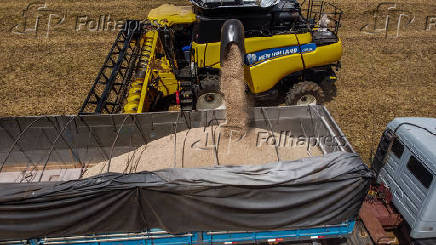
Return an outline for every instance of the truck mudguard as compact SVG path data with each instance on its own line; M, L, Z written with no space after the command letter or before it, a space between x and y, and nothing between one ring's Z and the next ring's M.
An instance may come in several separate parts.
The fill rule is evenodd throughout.
M119 232L136 232L159 228L172 233L195 231L254 231L284 229L295 229L314 226L340 224L356 217L373 175L356 153L342 152L334 152L320 157L305 158L296 161L278 162L257 166L232 166L190 169L165 169L153 172L145 172L127 175L110 173L90 178L63 182L52 182L0 184L0 240L17 239L28 239L40 237L80 235Z

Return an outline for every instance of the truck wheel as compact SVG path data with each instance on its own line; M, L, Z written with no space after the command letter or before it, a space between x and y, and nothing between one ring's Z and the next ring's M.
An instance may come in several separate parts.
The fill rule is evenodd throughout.
M284 102L288 105L311 105L322 104L324 99L324 93L321 87L317 84L309 81L304 82L296 83L290 90L286 96L286 101Z
M373 243L368 231L366 229L363 224L360 220L358 220L355 225L355 227L352 233L348 238L347 240L347 244L352 245L371 245L375 244Z

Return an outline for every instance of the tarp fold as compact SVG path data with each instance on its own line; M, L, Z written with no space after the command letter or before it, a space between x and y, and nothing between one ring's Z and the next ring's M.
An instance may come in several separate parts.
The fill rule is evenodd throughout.
M191 231L252 231L259 230L292 229L313 226L338 224L356 217L373 175L356 153L335 152L321 157L307 158L295 161L272 163L259 166L232 166L192 169L170 169L126 175L109 173L82 180L52 183L0 184L0 240L11 239L25 239L49 236L68 236L101 233L137 232L155 228L160 228L172 233L179 233Z

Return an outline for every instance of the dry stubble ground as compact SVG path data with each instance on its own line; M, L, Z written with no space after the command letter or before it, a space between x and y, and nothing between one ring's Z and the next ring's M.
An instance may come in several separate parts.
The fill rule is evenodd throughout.
M353 145L366 161L368 160L386 124L396 116L413 116L436 117L436 87L434 80L436 76L436 26L431 30L425 32L425 21L427 16L436 16L436 2L432 0L404 0L396 1L396 8L409 15L415 15L415 20L407 26L407 16L403 19L398 38L395 31L390 31L385 39L384 34L367 34L360 29L372 21L369 11L374 9L384 1L368 0L332 0L345 12L340 33L344 45L343 66L338 75L338 93L336 98L326 105ZM38 34L28 32L22 35L12 33L11 28L21 23L15 31L22 31L22 10L28 5L28 1L3 0L0 6L0 116L63 114L75 114L80 107L115 37L116 32L104 31L95 32L83 30L75 31L77 16L87 16L91 19L98 20L100 15L111 15L111 19L143 19L151 8L158 6L167 1L159 0L148 1L140 0L98 0L92 1L46 0L47 7L59 15L65 15L65 22L52 28L46 38L45 18L41 17L40 30ZM391 29L395 29L397 14L391 12L392 20ZM386 11L387 5L381 8Z

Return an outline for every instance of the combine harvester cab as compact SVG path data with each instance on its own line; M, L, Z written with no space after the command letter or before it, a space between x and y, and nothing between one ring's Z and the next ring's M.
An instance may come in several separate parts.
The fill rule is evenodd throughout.
M154 142L173 134L169 151L163 148L150 154L143 155L142 158L152 158L158 155L168 154L159 164L174 163L173 150L177 141L181 144L183 138L175 137L189 129L211 127L225 120L225 110L211 110L187 112L162 112L139 114L60 116L0 118L0 182L0 240L6 240L2 244L223 244L299 241L317 241L321 239L347 237L354 229L354 222L370 181L372 174L356 154L327 110L322 106L296 106L292 107L253 108L250 114L250 127L257 128L260 147L268 147L280 161L274 160L270 163L240 166L236 164L193 168L171 168L137 173L128 162L134 158L129 154L144 146L153 147ZM133 174L106 173L109 165L115 165L120 156L127 153L129 157L120 172ZM297 160L287 162L287 157L281 154L283 147L295 147ZM106 163L100 175L84 178L91 169L100 162ZM291 146L290 140L299 141L300 147Z

